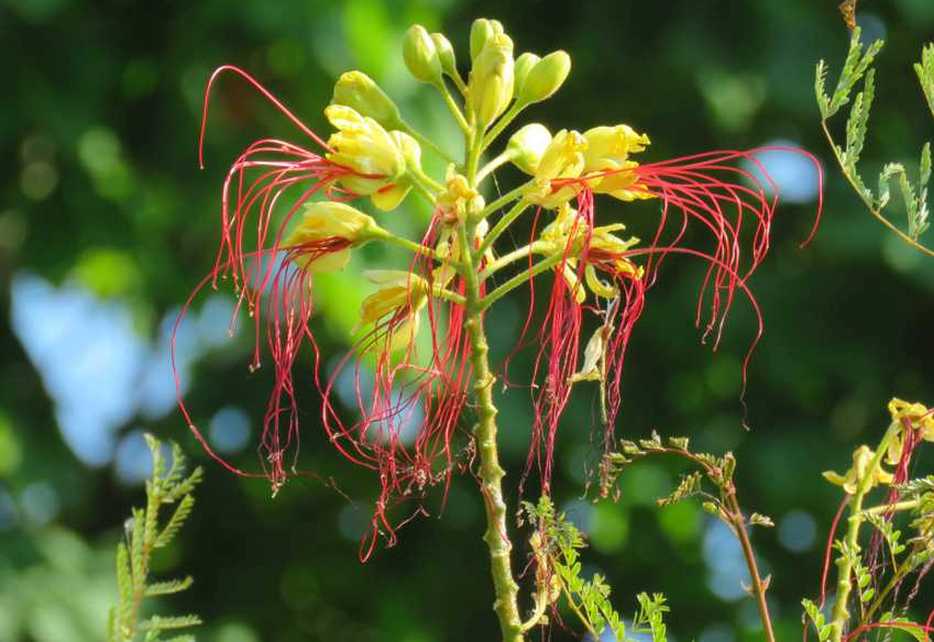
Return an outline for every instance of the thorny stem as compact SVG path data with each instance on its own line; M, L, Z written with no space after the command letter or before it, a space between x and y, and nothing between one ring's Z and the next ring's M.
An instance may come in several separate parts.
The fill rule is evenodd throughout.
M824 135L832 150L839 166L844 176L869 211L871 215L902 240L918 251L929 256L934 256L934 251L912 238L887 219L860 187L847 169L839 147L834 141L825 118L821 124Z
M507 528L507 508L503 495L502 480L505 474L498 457L496 418L498 411L494 403L492 391L495 379L490 370L483 315L485 309L480 279L475 268L480 255L469 240L474 238L477 219L467 216L474 221L458 224L458 235L464 264L462 273L466 282L466 327L471 348L477 421L474 432L479 460L479 475L487 520L487 528L483 538L489 551L495 595L493 607L499 620L503 642L524 642L524 633L518 607L518 587L511 565L512 545ZM478 131L468 138L466 166L471 187L477 186L477 167L481 149L482 138Z
M855 556L859 551L859 531L866 517L862 511L862 502L872 486L872 482L875 477L889 442L899 428L899 424L893 423L886 432L865 472L859 480L856 490L849 502L850 514L845 542L848 548ZM837 559L838 572L837 591L831 621L832 631L831 642L842 642L843 634L850 617L847 605L852 586L851 578L853 571L852 556L844 554Z

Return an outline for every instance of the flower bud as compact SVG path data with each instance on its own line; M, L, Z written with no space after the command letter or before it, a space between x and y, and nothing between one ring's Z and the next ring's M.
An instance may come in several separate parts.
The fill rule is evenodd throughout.
M483 129L505 111L513 97L514 83L513 42L507 35L499 34L490 38L474 62L469 81L467 103Z
M489 39L494 36L504 34L504 30L502 24L497 20L492 20L481 18L475 20L472 25L470 35L470 54L472 63L476 59Z
M526 81L531 70L542 59L534 53L525 52L518 57L515 62L515 92L517 96L521 98Z
M320 273L336 271L345 268L350 258L350 248L381 236L385 233L378 225L373 218L344 203L328 201L306 203L302 220L282 243L282 248L295 248L295 260L305 269L312 273ZM315 242L335 238L345 239L351 243L340 250L319 254L312 249ZM307 255L301 251L305 246L308 250Z
M335 85L331 103L351 107L363 116L367 116L375 120L386 129L394 129L401 126L401 115L396 105L370 77L361 71L352 71L342 74Z
M458 74L457 70L455 53L453 47L448 39L442 33L432 33L431 37L435 45L443 72L449 76L454 77Z
M531 123L518 130L509 140L507 147L507 152L510 156L513 163L522 171L527 174L534 175L537 169L543 154L552 140L552 136L546 127L538 123Z
M547 55L532 66L522 84L521 90L517 90L519 100L529 104L542 101L553 95L561 86L568 76L571 66L571 58L566 52L559 50Z
M442 72L442 66L437 47L434 40L424 27L416 24L409 28L403 40L403 57L406 65L414 77L420 81L432 84L437 84L441 82Z

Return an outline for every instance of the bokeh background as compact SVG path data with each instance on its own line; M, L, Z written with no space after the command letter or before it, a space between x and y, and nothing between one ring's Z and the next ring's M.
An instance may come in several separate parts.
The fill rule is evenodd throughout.
M230 79L219 85L209 129L204 172L197 168L196 146L203 86L213 67L229 62L251 70L320 132L333 81L342 71L359 67L375 77L423 129L457 149L457 135L435 93L409 79L400 58L400 36L413 21L447 32L464 61L470 21L478 15L501 18L522 52L564 48L574 56L574 72L557 97L527 112L553 129L625 122L650 133L654 143L644 158L659 159L714 148L746 148L780 140L802 145L827 161L813 96L813 65L823 56L839 71L848 37L832 0L510 3L450 0L132 2L63 0L1 0L0 57L4 62L0 124L0 641L100 641L108 606L114 598L113 550L148 469L142 431L177 440L207 471L195 514L176 546L157 557L157 574L193 573L195 588L161 608L199 612L207 622L198 638L215 642L296 641L469 641L498 639L483 544L482 506L471 478L455 479L442 513L437 493L424 499L432 517L414 520L400 532L400 543L361 566L356 551L376 491L373 478L343 462L320 440L314 395L304 394L304 465L336 479L353 502L314 480L292 482L273 500L265 482L236 479L205 458L177 412L167 350L171 324L191 288L211 266L216 246L220 184L227 165L244 145L261 136L297 137L295 130L242 83ZM766 318L766 334L749 369L749 432L741 427L739 364L755 329L750 308L739 301L719 352L701 345L691 317L703 266L670 259L632 340L619 433L639 437L652 430L691 435L700 447L737 451L741 493L747 508L772 515L777 528L755 534L783 641L800 635L798 600L817 591L820 549L839 496L818 475L826 468L846 469L852 446L876 440L887 420L883 406L892 395L934 403L931 332L934 267L881 231L829 165L823 226L812 246L798 249L814 217L814 173L807 165L780 155L767 160L789 197L776 221L772 254L752 283ZM623 477L620 502L591 503L583 495L594 453L585 419L593 415L593 396L576 396L560 437L555 499L590 536L587 566L610 577L619 609L631 612L636 591L665 591L673 609L669 627L676 641L730 642L760 638L754 604L744 597L742 560L728 533L689 502L656 511L652 500L672 487L678 471L659 463L639 466ZM198 298L180 335L180 371L196 417L217 449L251 468L270 373L248 373L248 341L225 335L232 298L223 290ZM859 17L868 37L886 37L867 155L868 175L888 159L914 164L923 138L934 134L910 66L934 31L934 4L928 0L866 0ZM320 286L321 309L313 323L327 354L343 351L366 287L359 270L397 256L370 252ZM502 437L512 504L530 425L528 397L520 390L502 399ZM519 327L525 303L520 297L491 318L494 349L504 354ZM658 210L610 205L600 215L642 229ZM411 198L409 212L394 215L396 228L416 233L428 214ZM554 627L551 640L578 639L572 631ZM528 549L521 544L514 560L521 569ZM512 374L522 373L527 355L516 360ZM934 604L930 589L917 604Z

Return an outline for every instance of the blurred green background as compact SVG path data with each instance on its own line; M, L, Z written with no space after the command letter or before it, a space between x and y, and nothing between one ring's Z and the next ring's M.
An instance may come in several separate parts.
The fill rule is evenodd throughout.
M0 0L0 56L5 68L0 117L0 356L0 641L99 641L114 589L112 554L131 504L140 503L147 460L142 430L176 440L208 469L194 517L174 548L157 557L157 573L193 573L197 584L171 609L196 611L207 620L198 638L215 642L294 641L465 641L498 639L483 543L482 506L471 478L455 479L443 512L437 492L423 501L432 517L414 520L400 532L400 544L359 565L356 551L376 490L373 478L341 461L320 439L314 395L305 394L303 464L335 479L354 503L318 482L291 482L273 501L265 482L235 479L205 458L176 411L167 351L171 322L191 288L212 266L216 244L220 182L229 163L246 144L268 134L299 140L295 131L251 90L231 78L219 85L208 133L205 172L197 169L196 147L202 91L211 69L228 62L249 69L320 132L333 81L342 71L359 67L376 78L423 129L456 148L457 137L436 94L410 80L401 62L400 35L413 21L447 32L464 62L470 21L477 16L501 18L521 52L566 48L574 59L573 75L554 99L527 112L553 129L625 122L653 137L645 159L660 159L715 148L745 148L780 140L802 145L827 161L813 96L813 65L823 56L837 73L849 39L832 0L519 3L431 0L137 2L60 0ZM816 593L821 543L838 498L819 471L846 468L853 445L876 440L887 420L883 405L893 395L934 404L931 330L934 267L882 232L829 165L823 226L811 248L797 249L814 216L813 176L805 165L774 159L790 201L777 215L772 254L752 283L766 318L766 333L749 371L749 433L741 427L739 364L755 329L748 305L738 302L718 353L700 344L691 317L703 266L670 259L634 335L625 380L620 435L690 434L702 448L737 451L744 504L775 519L777 528L755 533L783 641L799 636L799 599ZM585 502L586 469L595 454L586 425L595 400L577 395L560 437L555 497L592 538L586 563L610 576L619 608L630 613L638 590L668 593L674 639L722 642L759 639L755 609L740 587L743 560L726 533L690 503L656 511L652 499L672 487L677 470L644 464L624 476L619 504ZM216 446L245 467L255 467L257 431L269 385L269 372L247 373L248 342L226 339L229 291L200 297L180 337L181 370L193 412ZM934 135L910 66L934 31L934 4L928 0L875 0L861 3L861 22L868 37L886 37L867 155L869 176L887 159L914 164L923 138ZM321 314L313 321L327 355L341 353L364 293L358 270L386 257L372 251L320 288ZM503 445L513 506L530 421L527 397L520 389L502 400ZM505 354L525 312L521 298L490 318L494 349ZM658 210L611 204L599 214L641 230ZM412 198L410 216L395 215L395 225L414 233L428 215ZM574 631L555 626L551 640L575 639ZM518 379L528 364L527 354L510 371ZM520 569L529 550L520 544L514 560ZM930 589L917 604L934 604ZM311 390L309 371L297 380Z

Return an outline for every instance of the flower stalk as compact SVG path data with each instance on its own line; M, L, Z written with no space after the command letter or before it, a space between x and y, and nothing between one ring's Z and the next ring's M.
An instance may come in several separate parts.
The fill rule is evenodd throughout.
M512 544L507 525L507 507L504 499L502 482L505 473L499 458L497 440L498 429L496 419L498 411L493 398L494 377L490 369L484 322L484 312L487 306L482 293L482 285L477 271L482 253L474 249L470 239L474 237L476 223L459 223L458 231L464 263L467 314L465 323L471 347L471 359L474 372L473 387L478 416L474 431L480 465L479 473L487 523L487 527L483 538L488 548L495 594L494 609L498 618L504 642L520 642L524 640L523 626L518 607L518 585L514 577L511 558ZM476 169L482 149L474 141L481 137L474 131L475 138L468 147L467 167ZM477 187L476 171L467 177L473 188Z

